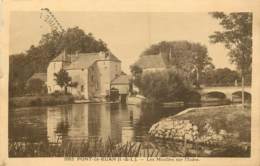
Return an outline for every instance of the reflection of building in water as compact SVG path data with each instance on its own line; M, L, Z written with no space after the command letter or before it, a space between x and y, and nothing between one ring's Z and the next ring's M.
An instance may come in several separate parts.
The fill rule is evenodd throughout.
M121 141L124 143L132 141L134 141L135 135L135 126L139 121L141 116L141 112L140 108L139 108L135 106L127 106L127 108L123 109L120 110L121 130L122 130L121 137Z
M109 107L112 105L106 104L75 104L71 106L55 107L49 107L47 111L47 133L49 142L57 142L58 138L61 140L59 142L65 141L70 141L74 142L80 141L89 137L100 137L104 140L110 138L116 142L122 142L133 141L134 136L136 135L135 131L136 125L140 120L141 114L141 110L135 107L124 108L120 106L120 108L116 107Z
M122 140L121 138L122 143L125 143L134 141L135 134L134 133L134 128L132 127L122 127Z
M105 104L101 104L100 107L100 137L104 139L112 138L111 137L111 122L110 109L109 105Z
M142 111L141 112L141 108L137 107L138 106L128 105L129 117L129 118L132 122L133 123L135 124L136 123L140 120Z
M120 115L120 111L122 111L122 108L116 107L112 107L110 108L111 126L111 138L114 142L118 143L121 142L121 137L122 133L121 122L122 120ZM128 110L123 110L126 111Z
M70 126L68 133L68 140L73 141L82 141L82 140L87 138L88 136L88 105L86 104L74 104L73 106L72 104L72 109L70 110L68 115L69 121L69 128Z
M99 105L97 104L90 105L92 104L89 105L88 116L88 125L89 137L97 137L99 135L100 131L100 114Z
M48 141L51 142L57 142L59 140L61 141L62 140L57 138L64 136L64 133L59 133L66 130L61 130L59 132L59 128L58 126L63 126L63 121L64 119L63 114L64 114L62 109L60 108L62 107L48 107L47 110L47 131ZM60 127L60 129L63 128L61 127ZM58 128L58 132L57 130Z
M80 141L88 136L88 105L72 105L72 107L70 106L58 107L49 107L47 113L47 128L48 138L49 142L60 142L65 141L65 140L74 142L80 140Z

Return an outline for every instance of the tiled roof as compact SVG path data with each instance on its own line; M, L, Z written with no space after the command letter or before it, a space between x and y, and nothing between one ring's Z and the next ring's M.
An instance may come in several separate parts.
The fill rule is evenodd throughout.
M122 61L120 60L115 56L112 54L110 54L109 59L110 60L120 62Z
M27 80L29 81L33 79L39 79L45 82L47 81L47 73L35 73Z
M72 63L67 66L66 66L63 68L68 70L71 69L86 69L91 66L94 62L101 60L107 60L121 62L118 58L111 54L107 56L106 58L104 54L100 53L81 53L70 56L72 57Z
M160 55L146 55L140 56L140 57L136 63L135 61L135 65L136 65L144 69L151 68L163 68L167 67L167 65L165 61L162 56L162 55L158 54Z
M115 84L113 85L118 84L129 84L130 78L132 78L128 75L121 75L110 82L112 83L110 84Z
M77 57L75 57L73 62L69 65L64 68L65 69L69 70L70 69L85 69L92 65L95 61L99 60L100 58L98 54L99 53L87 53L89 54L84 54L74 55Z

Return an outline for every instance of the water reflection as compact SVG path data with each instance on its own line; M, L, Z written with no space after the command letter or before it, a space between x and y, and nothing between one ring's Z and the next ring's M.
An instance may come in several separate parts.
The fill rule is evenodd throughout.
M9 118L8 123L9 121L9 127L8 134L9 140L21 141L26 140L32 142L36 142L40 140L43 141L47 141L47 118L46 109L48 108L42 107L33 107L31 108L22 108L14 110L9 111Z
M46 141L46 139L50 142L56 143L67 142L80 142L85 139L94 138L98 137L104 140L109 138L117 143L122 142L124 143L132 141L142 141L143 137L145 137L151 125L156 122L162 117L177 113L172 111L170 112L163 111L156 109L142 109L138 107L114 104L72 104L74 105L69 105L50 107L34 108L36 109L27 108L22 111L19 109L13 110L10 118L9 131L11 131L10 137L14 139L24 137L28 137L31 135L37 136L38 141ZM27 131L31 132L20 132L16 130Z

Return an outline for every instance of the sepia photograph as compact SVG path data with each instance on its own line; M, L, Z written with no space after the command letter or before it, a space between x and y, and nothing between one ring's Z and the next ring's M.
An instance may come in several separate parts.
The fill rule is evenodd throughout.
M9 42L9 53L8 154L9 158L70 157L196 157L251 158L251 122L252 74L253 12L230 12L222 11L198 12L155 12L57 11L50 8L43 8L33 11L10 11Z

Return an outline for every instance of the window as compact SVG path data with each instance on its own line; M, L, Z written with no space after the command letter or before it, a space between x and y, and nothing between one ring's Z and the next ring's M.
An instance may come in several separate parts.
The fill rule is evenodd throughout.
M81 85L81 92L85 91L84 90L84 85Z

